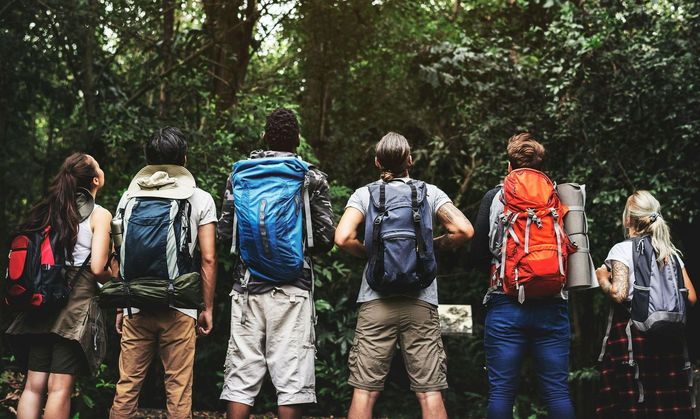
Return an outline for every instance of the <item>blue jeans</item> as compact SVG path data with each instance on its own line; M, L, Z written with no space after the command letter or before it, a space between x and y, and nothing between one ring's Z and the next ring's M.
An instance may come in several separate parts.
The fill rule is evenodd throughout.
M534 357L539 381L539 393L547 407L549 417L558 419L575 418L567 381L569 368L570 328L567 304L565 300L526 301L523 305L508 296L496 294L491 296L487 304L487 312L485 324L485 348L490 389L487 413L489 419L512 418L514 401L517 389L522 361L525 354L530 351Z

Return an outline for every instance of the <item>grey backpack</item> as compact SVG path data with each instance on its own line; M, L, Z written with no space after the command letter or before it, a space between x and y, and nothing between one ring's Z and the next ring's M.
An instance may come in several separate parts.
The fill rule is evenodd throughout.
M659 266L650 236L643 236L630 239L633 246L634 291L629 309L630 313L630 319L625 330L628 343L628 359L625 363L634 368L634 379L638 389L638 402L643 403L645 398L644 387L640 375L639 364L635 358L632 332L631 327L632 323L642 333L662 339L682 337L686 318L686 306L688 291L685 287L680 263L677 257L673 257L669 262ZM613 322L614 309L611 305L606 334L604 338L598 361L603 361ZM685 339L682 339L683 345L684 369L689 373L689 383L692 383L692 370ZM695 398L692 390L691 397ZM695 402L693 398L693 407Z
M630 309L632 322L639 331L648 334L674 334L682 331L686 321L686 304L688 291L685 287L682 271L677 257L672 257L669 262L659 266L650 236L632 237L634 270L635 275L634 290Z

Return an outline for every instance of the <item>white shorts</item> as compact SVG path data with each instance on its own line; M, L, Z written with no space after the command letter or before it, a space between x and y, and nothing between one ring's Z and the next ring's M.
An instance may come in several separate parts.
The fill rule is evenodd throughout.
M316 403L314 362L315 356L315 338L310 293L291 285L283 285L263 294L249 294L247 307L243 295L232 290L231 323L231 334L227 351L224 373L224 384L220 399L240 403L252 406L260 390L267 369L278 394L278 405L286 405L312 403ZM242 313L245 313L245 321L241 323Z

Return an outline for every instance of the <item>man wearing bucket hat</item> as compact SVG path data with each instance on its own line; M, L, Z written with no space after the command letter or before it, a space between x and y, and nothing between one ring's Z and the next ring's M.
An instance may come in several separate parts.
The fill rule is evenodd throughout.
M139 394L149 365L157 349L164 366L168 418L191 418L192 386L196 333L207 336L212 330L213 297L216 278L215 232L217 219L214 201L210 194L198 188L192 174L185 168L187 144L183 133L176 128L168 127L155 131L144 147L148 165L138 172L118 205L117 214L135 221L124 223L124 241L120 247L119 254L121 263L120 276L124 278L143 276L174 278L196 270L192 261L195 249L199 247L202 262L198 272L201 276L201 291L204 309L198 314L196 309L178 307L171 303L170 308L151 308L147 309L126 308L130 315L124 316L122 310L118 310L116 328L121 337L121 351L119 361L120 376L110 414L111 418L132 418L137 408ZM168 228L134 235L134 231L142 225L154 224L154 214L159 206L164 209ZM163 261L153 258L151 246L162 248Z

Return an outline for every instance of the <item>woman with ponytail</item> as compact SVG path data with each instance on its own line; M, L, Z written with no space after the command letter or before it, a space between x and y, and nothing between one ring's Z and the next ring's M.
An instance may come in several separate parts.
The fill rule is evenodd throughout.
M626 240L617 244L610 250L605 265L595 270L602 292L613 301L608 327L601 354L601 383L597 401L596 416L602 418L642 417L657 418L665 417L693 418L690 373L685 337L682 332L662 335L641 332L631 319L630 309L635 293L649 297L648 291L635 284L635 248L633 239L637 238L639 244L645 244L638 239L648 236L653 250L653 259L650 263L656 263L659 275L652 275L650 281L671 280L675 278L679 267L684 287L679 289L679 294L692 306L697 300L696 292L680 257L682 253L671 243L670 230L662 215L659 202L647 191L637 191L628 198L622 216ZM646 263L641 258L638 263Z
M49 226L56 232L60 250L65 252L65 279L74 285L66 303L59 311L47 313L43 311L20 313L7 330L18 361L28 371L17 409L17 418L68 418L70 413L70 400L77 375L96 371L105 353L105 327L96 299L97 281L105 282L111 275L107 266L110 249L110 223L112 218L110 212L94 203L97 192L104 186L104 173L95 159L85 153L74 153L67 158L52 181L44 198L31 208L23 223L17 228L18 232L39 231Z

